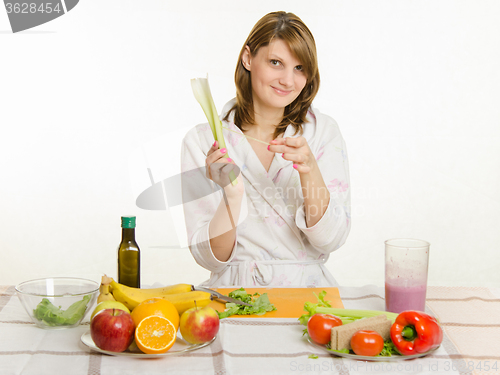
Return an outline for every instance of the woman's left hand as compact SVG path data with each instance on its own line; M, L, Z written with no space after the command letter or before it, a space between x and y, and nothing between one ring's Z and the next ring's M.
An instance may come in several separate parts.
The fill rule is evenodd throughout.
M278 138L270 142L271 144L268 148L270 152L282 153L282 157L286 160L294 162L293 167L301 174L307 174L317 166L315 157L311 151L305 137L300 137L294 138L290 137L288 138Z

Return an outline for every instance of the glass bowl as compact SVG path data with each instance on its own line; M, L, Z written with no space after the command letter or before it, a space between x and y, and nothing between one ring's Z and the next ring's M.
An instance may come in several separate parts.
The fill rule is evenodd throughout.
M39 327L45 329L61 329L70 328L78 326L95 302L98 296L100 284L94 281L80 278L55 277L27 281L19 284L15 288L18 296L23 306L33 322Z

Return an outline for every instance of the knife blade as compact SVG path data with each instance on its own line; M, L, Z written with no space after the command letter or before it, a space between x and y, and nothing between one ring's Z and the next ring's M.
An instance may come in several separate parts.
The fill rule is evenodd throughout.
M246 306L251 306L253 305L224 295L216 291L211 289L198 286L194 286L194 290L202 291L210 293L214 298L227 302L233 303Z

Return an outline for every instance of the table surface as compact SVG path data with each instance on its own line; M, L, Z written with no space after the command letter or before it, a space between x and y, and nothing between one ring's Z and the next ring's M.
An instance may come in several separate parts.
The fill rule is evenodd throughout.
M368 362L336 357L309 344L302 336L303 327L293 318L265 318L251 319L229 318L222 320L218 337L212 344L204 348L178 356L172 356L153 359L141 359L103 355L91 350L79 341L82 334L89 330L88 316L78 328L50 331L37 328L30 321L17 297L13 286L0 286L0 374L70 375L147 374L181 373L188 374L254 374L262 372L268 374L374 374L500 374L500 290L476 287L428 287L426 311L438 318L444 330L444 341L438 350L423 358L394 362ZM376 286L340 287L339 291L345 308L378 310L384 310L384 289ZM319 358L309 358L313 353ZM315 301L312 293L310 301Z

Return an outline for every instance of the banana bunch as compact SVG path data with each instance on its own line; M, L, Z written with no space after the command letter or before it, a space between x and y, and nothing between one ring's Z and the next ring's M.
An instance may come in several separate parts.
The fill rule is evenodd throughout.
M192 285L188 284L177 284L159 288L152 288L146 289L134 288L118 283L104 274L101 284L99 299L104 300L110 300L111 298L122 303L132 311L138 304L147 299L155 297L163 298L173 303L180 315L188 309L196 306L203 307L211 303L212 297L210 293L199 291L194 291Z

